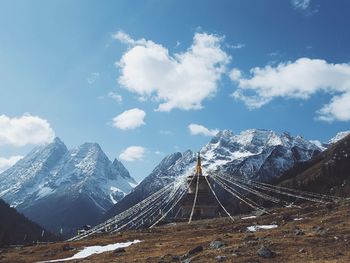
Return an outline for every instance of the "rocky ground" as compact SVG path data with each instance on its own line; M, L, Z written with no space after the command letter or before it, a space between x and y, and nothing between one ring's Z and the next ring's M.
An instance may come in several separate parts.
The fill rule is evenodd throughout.
M132 241L137 239L143 241L126 248L94 255L80 260L73 260L72 262L221 262L244 262L248 263L267 262L350 262L350 201L341 204L325 205L305 204L300 208L281 208L273 210L271 215L264 215L256 218L240 219L244 216L236 216L234 222L227 218L209 220L195 221L191 224L184 223L170 224L151 229L131 231L115 234L106 234L75 242L63 242L5 249L1 249L0 256L0 262L33 262L70 257L86 246L99 245L106 245L121 242ZM249 232L246 227L256 225L273 225L278 225L277 228Z

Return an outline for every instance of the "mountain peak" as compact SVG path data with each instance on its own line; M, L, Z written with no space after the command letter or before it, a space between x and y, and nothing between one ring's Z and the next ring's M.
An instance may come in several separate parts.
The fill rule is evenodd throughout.
M346 131L338 132L335 136L328 141L328 144L333 144L339 141L344 138L348 135L350 134L350 130L348 130Z
M215 136L218 137L230 137L234 136L234 134L231 130L225 129L223 130L218 132Z
M113 167L118 171L119 171L119 174L124 178L135 180L131 177L129 172L121 162L115 158L112 164Z
M78 148L83 149L95 149L99 151L102 151L102 149L98 143L92 142L88 142L84 143L82 145L78 146Z
M226 130L219 131L214 137L213 136L210 142L211 144L215 144L220 141L224 140L224 141L228 140L232 137L234 136L233 132L229 130L226 129Z
M59 144L64 144L62 140L58 137L55 137L52 143Z

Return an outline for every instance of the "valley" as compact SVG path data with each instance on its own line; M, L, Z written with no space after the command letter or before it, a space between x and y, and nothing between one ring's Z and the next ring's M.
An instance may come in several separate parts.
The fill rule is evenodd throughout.
M70 257L78 252L86 246L105 245L136 240L141 240L141 242L130 246L122 250L117 250L90 256L84 259L74 260L74 262L191 262L291 262L348 262L350 255L350 201L346 199L343 203L328 205L318 205L306 203L299 208L282 208L271 210L272 214L256 217L249 215L234 216L235 223L228 218L194 221L190 225L185 222L165 225L150 229L127 231L115 234L104 234L74 242L61 242L6 249L1 249L0 262L13 263L37 262ZM251 232L246 227L257 225L270 225L277 224L276 228ZM268 250L259 250L262 246Z

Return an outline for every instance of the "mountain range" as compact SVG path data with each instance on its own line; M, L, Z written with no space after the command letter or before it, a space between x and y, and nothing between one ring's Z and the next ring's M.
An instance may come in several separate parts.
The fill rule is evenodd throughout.
M297 163L306 161L322 152L323 148L299 136L294 137L286 132L280 135L270 130L254 129L250 129L242 132L236 135L228 130L224 130L217 133L200 151L204 173L210 171L220 170L233 175L265 182L269 182L279 177L286 171L292 167ZM197 153L188 150L183 153L175 153L165 157L155 169L129 194L111 208L106 214L105 219L109 218L127 209L171 182L175 180L176 177L185 176L193 172L195 164Z
M130 192L137 183L130 175L122 163L117 160L110 161L97 143L86 143L69 151L60 138L55 138L52 143L34 149L26 156L0 175L0 197L27 217L55 233L62 232L67 235L75 233L77 229L86 224L94 225L100 220L101 216L117 202Z
M26 156L0 175L0 197L27 217L56 233L63 231L65 236L73 235L77 229L87 224L93 225L127 209L176 179L193 173L197 153L189 150L182 153L178 152L166 156L144 180L138 185L121 162L116 159L112 162L106 156L99 145L95 143L86 143L69 151L61 139L57 138L50 144L35 148ZM327 143L322 143L315 141L309 141L300 136L292 136L287 132L279 134L269 130L251 129L235 134L228 130L219 131L200 151L204 173L211 171L220 170L233 175L265 182L274 182L280 178L289 179L285 174L295 167L299 167L325 153L325 149L332 147L350 132L339 133Z

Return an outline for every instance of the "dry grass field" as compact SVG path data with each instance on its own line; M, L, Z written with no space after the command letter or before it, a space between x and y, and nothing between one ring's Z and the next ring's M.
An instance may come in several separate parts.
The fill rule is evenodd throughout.
M65 251L64 246L68 242L61 242L6 249L1 249L0 262L35 262L70 257L86 246L99 245L106 245L121 242L132 241L137 239L143 241L125 248L124 252L117 253L113 251L93 255L84 259L68 261L69 262L244 262L248 263L269 262L350 262L350 202L345 202L341 204L327 205L304 204L301 208L281 208L273 210L272 214L248 219L242 219L243 216L236 216L233 223L229 218L195 221L191 224L181 223L165 225L154 228L134 231L128 231L116 234L106 234L89 238L81 241L69 242L71 250ZM277 228L249 232L246 227L254 225L270 225L277 224ZM214 243L221 248L216 248L210 245L214 240L221 241ZM259 251L266 256L258 255L258 251L262 246L267 249ZM196 250L192 253L188 253L192 250Z

